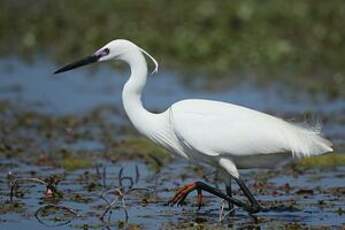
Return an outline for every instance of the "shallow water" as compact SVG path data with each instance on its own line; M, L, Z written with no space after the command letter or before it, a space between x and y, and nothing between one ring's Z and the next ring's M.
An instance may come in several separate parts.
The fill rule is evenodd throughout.
M201 173L184 161L176 160L163 167L159 173L150 169L141 160L111 162L100 159L95 162L102 165L97 171L95 167L71 172L60 169L35 165L28 159L0 157L0 171L2 176L0 180L0 200L3 205L9 203L8 172L19 178L32 176L42 178L47 178L52 175L59 175L63 178L57 188L64 194L64 198L55 200L44 199L45 186L28 183L19 187L18 191L23 191L23 197L19 196L13 199L22 205L23 209L0 210L1 229L17 229L23 227L27 229L46 229L47 225L53 225L55 229L83 228L92 227L102 229L107 227L116 228L138 225L146 229L177 228L205 225L210 228L217 227L225 228L229 226L257 226L270 229L294 224L300 227L307 225L316 227L324 226L338 228L345 224L345 200L343 199L345 190L345 167L323 170L309 170L302 174L293 172L288 168L272 171L245 171L243 174L258 199L265 205L270 207L283 205L289 209L259 213L256 218L251 217L241 210L236 210L236 215L219 222L220 199L206 195L205 206L197 212L194 194L187 200L187 205L183 207L170 207L165 204L175 191L175 187L195 180L206 179L211 183L215 183L213 170L207 169ZM107 67L96 69L82 69L61 75L53 76L52 72L56 67L46 59L40 58L32 64L26 64L15 58L0 60L0 100L10 102L25 111L34 111L40 114L59 117L67 115L78 117L88 113L98 107L109 106L115 110L111 115L115 125L129 126L121 104L121 91L129 73L115 71ZM338 151L345 150L345 100L339 99L330 101L321 95L310 95L287 88L277 83L259 87L251 82L240 82L226 90L211 91L196 86L188 87L178 74L163 70L156 76L150 77L144 95L145 103L150 110L161 111L174 102L186 98L208 98L231 102L278 115L290 120L295 117L302 122L305 118L304 112L318 114L323 122L325 135L331 139ZM124 210L114 208L111 216L102 222L99 218L106 207L105 201L100 198L100 194L106 190L119 187L119 171L123 167L125 176L136 177L135 164L140 170L140 180L132 186L147 189L124 195L128 211L128 223L124 222ZM70 150L98 151L106 151L99 139L76 139L68 144L56 138L52 145L61 145ZM35 213L39 208L49 204L61 205L74 209L79 216L71 215L67 213L61 217L49 213L39 221L35 217ZM102 172L103 168L107 169L105 180ZM237 190L236 195L242 196Z
M98 105L113 105L121 110L121 91L129 73L115 71L105 64L98 69L84 68L58 75L51 74L57 67L45 59L38 59L32 64L26 64L15 58L0 60L0 79L1 83L0 94L0 99L9 99L19 103L29 104L33 109L52 114L76 114L90 110ZM189 98L205 98L221 100L250 107L255 109L280 113L299 113L310 112L330 114L345 112L345 101L341 99L328 100L321 95L312 96L302 92L297 92L276 83L272 83L265 87L258 87L252 82L240 82L233 86L229 86L227 90L210 91L203 88L193 87L188 87L177 74L164 70L155 75L150 77L144 92L144 100L149 108L162 110L178 100ZM201 80L195 75L195 80L199 84Z
M14 163L17 167L11 172L19 178L25 177L34 171L37 177L60 174L64 176L58 187L59 191L63 192L65 198L58 200L43 199L45 186L25 184L21 185L19 190L25 191L24 197L14 197L14 202L21 202L25 204L25 211L16 213L9 212L1 216L2 225L3 229L16 229L20 226L24 226L28 229L44 229L48 226L53 226L57 229L92 227L96 228L115 227L125 222L125 216L123 210L119 208L114 208L111 214L102 222L99 218L105 210L106 203L99 196L105 191L119 186L119 171L124 168L123 175L135 178L135 166L139 169L140 175L138 183L134 183L133 188L143 188L147 189L126 194L124 199L128 210L128 222L123 226L132 225L138 225L146 229L158 229L171 226L181 227L185 224L198 223L206 223L210 226L226 227L232 224L239 226L256 225L267 228L283 227L290 223L294 223L300 226L308 225L314 227L326 226L339 228L345 224L344 214L345 206L343 198L344 186L339 191L334 189L339 187L339 182L343 182L345 177L345 168L339 168L334 171L309 171L304 174L293 176L283 172L276 172L279 176L268 175L263 171L249 171L243 175L259 200L267 207L280 207L282 204L289 209L275 210L256 214L257 218L248 216L244 211L237 209L235 216L226 218L219 223L221 199L205 194L205 206L198 211L195 202L196 198L193 192L187 200L186 206L180 207L167 207L166 202L173 194L172 187L181 185L199 179L192 171L190 166L184 162L176 161L157 174L147 169L144 163L132 161L112 164L101 162L106 171L106 179L99 175L95 168L73 172L66 172L50 168L39 168L20 163L9 162L2 160L3 164ZM54 219L56 214L52 213L46 216L38 215L39 221L35 218L35 213L39 208L52 204L68 207L76 211L77 216L70 216L66 215L60 219ZM9 200L5 183L1 183L1 201ZM258 177L269 176L263 188L259 189L255 183L260 183ZM97 183L98 187L91 191L86 190L93 183ZM214 174L209 172L208 178L212 184ZM1 174L6 175L8 168L2 167ZM239 198L241 195L235 186L235 193ZM315 181L316 174L323 179ZM108 195L109 200L115 199ZM4 177L0 179L6 181Z
M113 118L117 122L128 124L122 107L121 96L122 88L128 77L129 72L117 72L105 64L98 69L84 68L58 75L51 74L57 67L45 58L38 58L32 63L24 63L16 58L0 59L0 100L9 100L29 110L36 111L54 116L70 114L75 115L82 114L100 106L110 106L118 111L120 115ZM287 120L301 122L309 119L313 123L321 121L325 135L331 138L336 145L342 150L344 149L345 123L345 101L341 98L333 100L328 100L322 95L312 95L285 87L278 82L259 87L250 81L240 82L235 85L229 85L228 89L210 91L204 88L187 86L179 75L168 71L163 70L156 75L149 77L147 85L144 91L143 100L146 107L151 110L162 111L167 108L173 103L180 100L190 98L199 98L220 100L249 107L283 117ZM195 76L197 84L205 86L205 78L199 78Z

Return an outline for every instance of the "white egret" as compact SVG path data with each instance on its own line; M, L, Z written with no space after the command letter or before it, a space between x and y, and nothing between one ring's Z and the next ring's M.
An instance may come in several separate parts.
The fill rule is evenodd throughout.
M200 208L202 197L201 191L204 190L228 201L230 206L235 205L243 208L252 214L263 209L250 192L239 175L238 168L254 168L271 167L290 157L307 157L333 151L331 142L321 136L319 130L295 125L273 116L247 108L229 103L207 100L192 99L179 101L163 112L157 114L147 111L143 106L141 99L142 91L146 83L148 73L145 59L143 54L147 55L154 63L156 67L154 72L158 71L158 64L154 58L145 51L133 43L127 40L118 39L110 42L90 56L61 68L54 72L55 74L73 69L87 64L115 59L124 61L130 66L131 74L123 89L122 95L123 105L130 120L137 130L142 134L171 152L193 161L198 164L208 164L223 172L226 189L226 193L202 182L195 182L182 187L170 201L171 204L181 204L191 191L197 190L199 207ZM249 204L231 197L231 177L235 180L249 201Z

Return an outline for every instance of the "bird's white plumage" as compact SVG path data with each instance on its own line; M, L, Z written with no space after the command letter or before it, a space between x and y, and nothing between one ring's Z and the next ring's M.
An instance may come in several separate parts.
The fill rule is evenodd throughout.
M175 104L171 107L173 119L172 119L174 130L177 136L198 151L211 156L223 155L228 156L243 156L259 154L266 154L290 152L297 157L321 154L333 150L330 146L330 142L320 136L318 131L298 126L287 122L279 118L237 105L222 102L206 100L185 100Z

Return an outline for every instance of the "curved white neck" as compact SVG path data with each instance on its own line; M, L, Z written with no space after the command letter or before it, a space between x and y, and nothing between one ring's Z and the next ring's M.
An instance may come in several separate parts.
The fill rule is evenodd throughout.
M154 123L152 118L154 118L156 114L151 113L144 108L141 99L142 92L147 80L147 64L143 55L139 49L130 49L126 54L121 57L121 59L129 64L131 72L131 75L129 79L126 83L123 90L122 95L123 105L126 112L130 120L137 129L141 133L145 135L150 136L152 131L154 128Z

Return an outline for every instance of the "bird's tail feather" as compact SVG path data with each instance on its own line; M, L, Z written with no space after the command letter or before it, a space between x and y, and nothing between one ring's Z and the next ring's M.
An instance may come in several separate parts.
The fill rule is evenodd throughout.
M293 132L289 132L286 137L287 137L291 152L292 152L293 156L298 158L311 156L315 155L319 155L324 153L333 151L332 144L331 142L322 136L321 131L321 127L320 123L316 124L315 126L311 126L306 124L294 124L290 123Z

